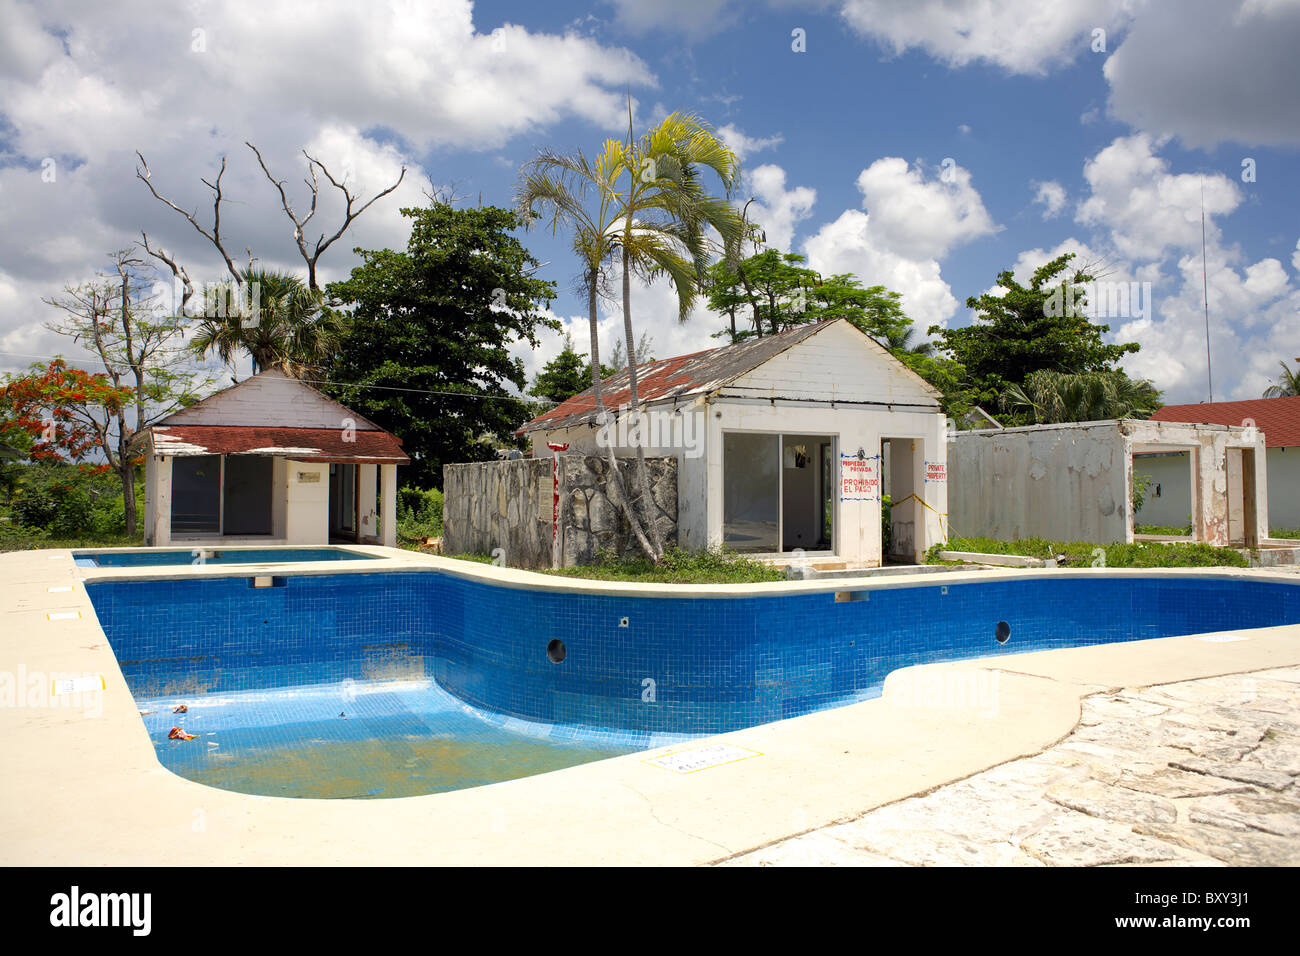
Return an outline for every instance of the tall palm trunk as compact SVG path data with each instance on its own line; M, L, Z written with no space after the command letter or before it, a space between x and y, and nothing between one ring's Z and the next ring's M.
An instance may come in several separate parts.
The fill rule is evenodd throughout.
M629 375L629 399L631 422L636 428L637 482L637 491L643 518L647 527L653 550L652 559L657 562L663 556L663 542L658 520L657 507L651 492L648 467L645 457L643 425L639 405L637 357L635 351L635 341L630 311L630 274L631 266L627 240L631 236L631 219L629 215L626 227L622 261L623 268L622 281L623 316Z
M624 512L631 530L645 553L654 560L658 560L655 549L640 526L635 507L628 493L616 459L615 440L606 443L611 491L615 492L613 504ZM598 294L599 270L594 268L587 273L591 365L594 397L597 410L598 422L603 426L606 422L598 342Z

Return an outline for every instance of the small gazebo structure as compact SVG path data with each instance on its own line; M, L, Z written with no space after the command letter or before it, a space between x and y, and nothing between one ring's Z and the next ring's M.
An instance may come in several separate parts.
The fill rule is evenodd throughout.
M173 414L146 430L145 540L147 545L318 544L346 542L396 545L396 467L410 461L397 438L308 385L276 369L269 369Z

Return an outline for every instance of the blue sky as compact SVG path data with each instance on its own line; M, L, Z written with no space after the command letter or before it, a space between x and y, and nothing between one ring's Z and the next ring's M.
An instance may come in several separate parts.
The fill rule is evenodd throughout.
M282 210L242 141L256 141L279 176L298 183L304 145L369 189L382 188L403 162L411 169L400 191L375 208L323 260L328 278L352 266L351 246L403 245L406 231L396 209L447 183L470 201L508 205L519 165L543 147L594 149L624 124L623 97L630 87L640 127L673 110L696 111L740 152L748 175L740 192L777 246L802 253L823 273L847 271L898 290L917 326L967 324L966 298L989 289L1001 268L1025 273L1061 249L1106 262L1112 281L1150 282L1150 310L1106 318L1117 334L1143 345L1128 370L1153 379L1171 402L1205 399L1199 190L1205 186L1215 398L1256 398L1284 360L1300 357L1300 68L1294 55L1300 33L1298 0L1079 0L1073 3L955 0L730 3L723 0L567 3L271 4L241 0L161 13L140 2L138 19L88 3L0 1L0 217L0 366L11 369L68 346L43 327L53 314L39 300L103 267L103 255L147 231L206 279L220 274L214 253L184 220L154 202L134 176L135 149L146 154L160 189L188 209L210 202L199 181L226 154L230 245L274 265L296 266ZM720 321L701 310L678 327L670 288L637 289L633 313L661 356L708 346ZM553 309L586 349L584 306L569 288L576 268L564 242L533 232L525 240L561 290ZM517 350L531 370L559 349L559 336L548 336L541 350ZM605 306L602 336L620 334L617 304ZM1242 180L1246 158L1254 161L1254 182ZM41 179L52 158L57 177Z

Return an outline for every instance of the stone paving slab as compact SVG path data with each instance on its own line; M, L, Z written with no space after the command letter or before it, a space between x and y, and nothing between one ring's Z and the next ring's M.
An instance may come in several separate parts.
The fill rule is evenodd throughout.
M869 811L854 820L817 829L720 862L723 866L824 865L890 866L967 865L1077 866L1170 865L1300 865L1300 668L1288 667L1139 688L1118 688L1085 697L1076 731L1040 754L1012 761L917 796Z

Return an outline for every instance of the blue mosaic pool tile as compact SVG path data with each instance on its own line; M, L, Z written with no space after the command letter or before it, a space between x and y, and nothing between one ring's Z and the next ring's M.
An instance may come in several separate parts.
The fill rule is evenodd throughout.
M178 691L219 693L353 681L432 679L471 708L553 728L582 727L629 739L716 733L788 717L876 694L889 671L913 664L1230 629L1300 622L1300 587L1275 582L1173 577L1054 577L870 590L866 600L836 602L832 591L757 597L698 598L566 593L493 585L431 571L286 576L281 587L256 589L242 576L164 581L91 582L88 587L98 615L136 696L150 697ZM554 638L565 642L564 662L551 663L546 648ZM1010 640L1000 646L993 637L999 620L1010 625Z

